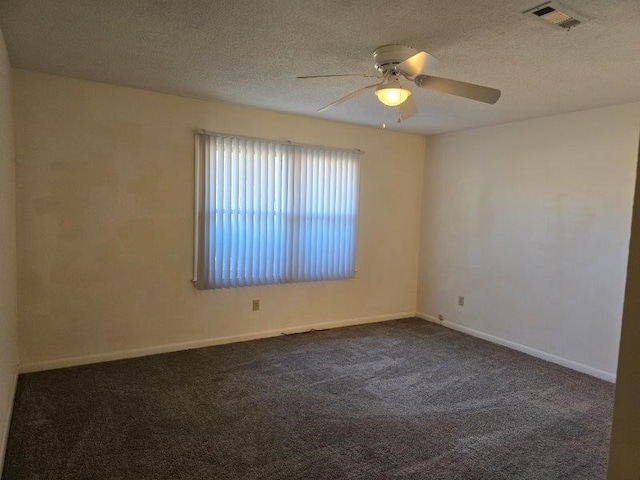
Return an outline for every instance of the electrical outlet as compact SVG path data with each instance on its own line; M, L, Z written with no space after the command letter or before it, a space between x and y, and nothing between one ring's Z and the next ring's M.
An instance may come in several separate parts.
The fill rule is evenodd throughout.
M252 301L252 307L253 311L258 311L260 308L260 301L257 299Z
M444 321L444 316L443 314L439 314L438 317L439 321Z
M459 296L458 299L458 305L460 306L464 306L465 298L464 296Z

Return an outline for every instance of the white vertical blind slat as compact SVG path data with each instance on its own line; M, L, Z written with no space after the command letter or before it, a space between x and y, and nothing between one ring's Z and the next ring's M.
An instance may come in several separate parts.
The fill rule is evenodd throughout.
M292 221L293 211L293 190L294 186L293 179L293 162L295 153L292 148L287 148L287 158L286 162L287 166L285 194L286 196L285 213L286 217L285 224L286 231L285 252L284 254L285 258L284 281L289 282L293 281L292 245L294 240L293 235Z
M242 150L241 160L245 167L245 201L243 214L244 228L244 264L242 285L249 285L251 277L252 247L250 240L253 234L252 221L253 191L253 170L247 162L248 148L245 143Z
M312 161L314 165L313 192L313 204L312 211L313 231L311 239L312 250L311 261L312 259L311 272L317 273L320 267L320 259L318 254L319 250L319 238L321 237L321 233L319 221L319 214L320 208L319 204L320 200L321 171L318 157L318 153L314 151L311 156Z
M238 190L237 213L238 230L237 249L238 260L237 263L237 285L242 287L245 283L245 274L244 270L245 264L245 243L242 239L246 237L246 225L245 221L246 201L246 165L244 159L244 146L238 151L238 175L237 186Z
M287 223L287 197L288 191L287 187L288 183L287 177L288 173L287 167L288 163L287 149L281 147L280 151L281 155L281 166L280 187L280 192L279 196L280 202L280 215L279 222L281 239L280 237L279 268L278 273L280 282L286 281L286 270L287 266L286 262L287 244L287 231L286 227Z
M259 263L260 259L259 254L259 211L260 193L257 187L260 180L260 175L259 162L255 162L251 166L254 173L252 186L253 192L252 219L252 235L250 240L252 245L251 279L257 284L259 277ZM259 158L260 153L255 142L250 142L250 147L253 153L250 158L254 159Z
M344 224L343 219L344 188L343 171L343 157L341 154L336 161L336 173L338 186L338 193L336 199L336 225L335 248L335 255L338 257L335 265L336 269L335 275L341 276L343 271L342 266L342 245Z
M204 215L197 215L204 223L203 227L204 235L204 239L201 251L204 257L204 261L198 263L206 267L210 265L214 259L212 250L208 248L215 239L215 214L213 211L213 205L211 202L215 193L215 185L210 182L205 182L203 186L204 188ZM204 285L206 289L214 286L214 277L215 271L201 272L205 280ZM212 153L211 144L211 139L208 139L204 144L204 154L206 159L210 158ZM205 178L210 178L212 166L209 161L203 162L204 168L204 172Z
M305 186L307 175L307 163L303 155L300 162L300 179L299 198L299 215L298 219L299 231L299 241L297 277L301 279L304 278L305 261L305 255L307 250L305 241L306 233L306 211L307 199Z
M354 193L349 202L351 208L350 211L350 221L349 225L350 233L349 239L351 247L348 258L349 270L355 271L356 238L357 234L357 202L359 187L359 181L358 168L359 170L358 157L350 166L351 177L354 187Z
M274 283L273 275L274 276L273 264L274 258L274 223L275 219L274 210L274 178L275 174L274 169L275 145L271 144L269 146L269 153L267 159L267 183L266 187L267 191L267 201L265 207L267 210L267 220L266 237L267 247L266 264L265 268L266 272L266 283Z
M260 184L257 186L260 193L260 201L259 205L260 217L259 229L260 233L258 237L259 243L259 263L258 284L266 284L266 278L267 245L267 223L266 219L267 213L267 174L266 161L268 154L268 145L260 145L260 155L258 159L260 172Z
M232 155L232 160L230 164L230 200L229 204L230 230L230 260L229 264L230 278L230 286L237 286L238 282L238 247L239 237L237 215L239 198L238 183L239 153L237 149Z
M329 217L330 228L329 241L329 258L333 260L329 264L328 275L331 279L336 276L336 264L338 263L336 257L336 245L337 225L339 221L336 210L337 206L337 197L340 187L337 176L337 168L339 159L339 155L333 154L331 161L331 183L334 187L330 189L330 196L329 200L330 204Z
M321 153L322 183L320 209L319 215L321 216L321 232L322 230L320 250L321 266L318 275L320 279L327 279L328 253L327 249L328 245L328 227L327 216L326 214L329 207L329 187L330 165L322 151Z
M224 236L223 219L223 213L220 208L223 202L223 198L224 191L223 187L224 179L224 172L223 168L225 152L225 143L224 139L217 139L215 153L215 167L215 176L212 184L216 184L213 190L215 196L213 202L210 207L213 215L215 215L215 230L216 234L211 240L211 244L215 246L212 250L211 255L215 270L215 274L214 285L223 285L223 264L222 260Z

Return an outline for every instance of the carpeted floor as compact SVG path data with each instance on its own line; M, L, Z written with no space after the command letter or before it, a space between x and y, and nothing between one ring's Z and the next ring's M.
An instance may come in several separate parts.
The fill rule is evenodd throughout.
M20 376L2 480L151 479L271 480L276 479L359 479L500 480L605 479L614 385L415 318L397 321L309 333Z

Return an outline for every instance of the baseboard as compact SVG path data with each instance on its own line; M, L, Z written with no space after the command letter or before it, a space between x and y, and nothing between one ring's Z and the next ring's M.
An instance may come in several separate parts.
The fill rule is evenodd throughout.
M414 315L418 318L434 323L441 325L443 325L443 322L441 321L436 317L422 313L418 312Z
M439 321L436 317L418 312L417 317L469 335L510 348L530 355L595 377L610 382L615 383L617 374L604 371L539 350L511 341L448 321Z
M6 450L8 442L9 431L11 423L14 401L17 388L18 373L18 369L16 367L12 389L11 401L9 403L5 418L5 421L0 432L0 476L2 473L3 469Z
M415 311L399 313L326 322L296 326L251 333L220 337L134 349L109 352L84 356L72 357L43 361L23 363L19 368L20 373L25 373L97 363L178 351L246 341L279 336L284 334L301 333L311 330L328 329L401 319L415 316Z

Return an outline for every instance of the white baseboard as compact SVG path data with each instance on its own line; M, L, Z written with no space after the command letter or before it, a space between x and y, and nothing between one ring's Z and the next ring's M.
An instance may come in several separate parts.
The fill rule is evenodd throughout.
M443 325L443 322L441 321L436 317L422 313L418 312L416 312L416 317L439 325Z
M279 336L283 334L301 333L312 330L328 329L393 320L415 316L415 311L392 314L341 320L296 326L251 333L169 344L133 349L116 351L75 357L70 357L58 359L25 363L20 365L19 369L20 373L26 373L110 361L199 348L232 343Z
M13 410L14 401L17 388L18 372L18 368L16 368L14 378L12 389L11 401L9 403L5 418L5 421L0 432L0 474L2 473L3 469L6 450L8 442L9 431L10 427Z
M615 383L617 374L608 372L576 362L536 349L511 341L448 321L441 321L433 316L418 312L417 317L469 335L510 348L530 355L595 377L610 382Z

